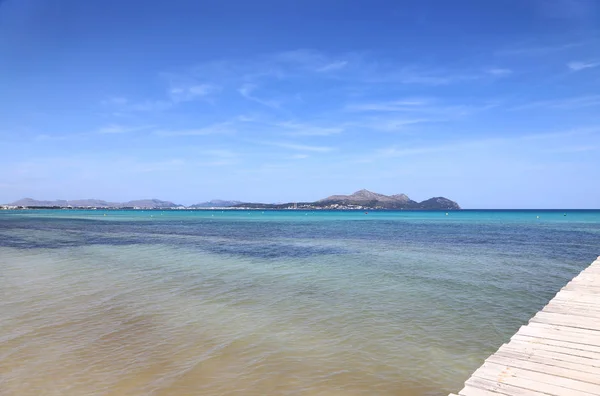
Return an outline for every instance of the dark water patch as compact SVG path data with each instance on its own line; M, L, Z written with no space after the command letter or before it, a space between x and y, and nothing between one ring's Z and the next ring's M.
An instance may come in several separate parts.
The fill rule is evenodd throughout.
M307 246L277 243L267 243L263 244L251 243L214 243L212 244L207 244L202 248L212 253L234 255L252 258L267 259L290 258L307 258L312 256L327 255L335 255L347 253L348 251L343 249L318 246Z
M520 222L505 223L493 220L461 222L432 220L378 219L374 221L347 219L342 220L336 219L316 221L270 220L245 221L241 219L215 219L184 217L180 220L119 220L73 219L42 217L11 217L0 219L0 246L23 248L49 248L72 247L87 245L124 245L165 243L180 246L191 246L217 254L233 254L246 257L268 258L287 257L308 257L321 254L337 254L342 252L329 247L299 246L293 243L281 243L275 241L313 240L343 243L345 241L364 242L366 247L373 243L398 247L407 246L425 246L435 249L476 249L480 246L499 255L505 254L532 257L543 257L566 262L588 262L600 254L600 223L588 222L558 223ZM206 242L212 238L225 239L223 243ZM36 232L47 232L56 236L36 236ZM174 237L192 237L191 240L175 240Z

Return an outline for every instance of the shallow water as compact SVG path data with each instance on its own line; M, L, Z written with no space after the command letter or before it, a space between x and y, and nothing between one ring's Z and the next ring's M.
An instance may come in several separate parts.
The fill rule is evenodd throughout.
M47 211L0 211L0 395L14 395L440 395L459 390L469 374L550 299L563 285L600 255L600 211L477 211L443 212L391 212L215 211Z

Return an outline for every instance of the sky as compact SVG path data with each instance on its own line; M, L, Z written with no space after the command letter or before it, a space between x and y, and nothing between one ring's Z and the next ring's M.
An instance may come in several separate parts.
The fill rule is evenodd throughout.
M464 208L600 208L600 1L590 0L413 0L409 1L291 0L203 0L143 1L133 0L0 0L0 202L8 203L24 197L39 199L74 199L91 198L120 201L153 197L187 205L212 199L270 202L312 201L334 194L348 194L363 188L385 194L405 193L417 201L440 195L456 201Z

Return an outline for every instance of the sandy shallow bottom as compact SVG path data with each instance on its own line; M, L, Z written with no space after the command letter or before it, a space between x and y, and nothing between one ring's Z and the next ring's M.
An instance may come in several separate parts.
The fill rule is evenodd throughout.
M559 289L575 273L585 266L566 263L562 257L543 257L524 254L521 247L512 252L485 245L403 243L375 238L369 243L350 232L344 238L289 238L270 235L266 238L238 240L228 235L212 235L176 230L167 234L151 229L130 226L107 232L115 242L98 241L103 230L71 230L63 224L53 230L38 225L0 229L2 237L29 238L45 244L31 247L0 245L0 395L27 395L439 395L458 390L471 372ZM122 243L134 237L148 242ZM172 230L172 225L164 224L162 230ZM61 247L48 247L54 241Z

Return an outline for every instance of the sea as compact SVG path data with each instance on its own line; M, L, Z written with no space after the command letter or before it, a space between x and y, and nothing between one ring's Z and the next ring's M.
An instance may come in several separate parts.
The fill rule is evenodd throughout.
M0 392L1 396L44 395L369 395L430 396L458 392L472 372L553 297L566 283L600 255L600 210L447 211L377 211L109 210L0 210Z

